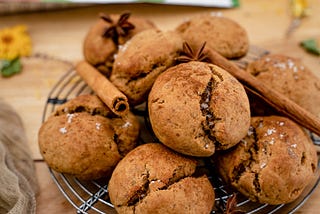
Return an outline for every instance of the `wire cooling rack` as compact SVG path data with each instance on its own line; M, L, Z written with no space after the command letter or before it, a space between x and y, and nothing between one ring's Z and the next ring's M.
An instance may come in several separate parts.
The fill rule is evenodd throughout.
M75 209L77 213L93 213L110 214L117 213L109 199L108 192L108 181L103 179L95 181L82 181L72 176L56 172L49 167L50 173L54 182L65 197ZM272 205L256 203L251 201L224 183L221 178L213 174L215 170L213 169L211 164L207 164L209 160L203 159L203 166L206 170L208 177L214 187L216 199L215 200L215 207L212 211L212 214L222 213L228 200L233 194L237 194L237 205L239 209L249 214L280 213L293 213L300 208L318 186L320 179L320 164L319 160L315 177L305 189L298 199L291 203L278 205ZM90 87L75 73L73 66L59 80L52 89L48 96L44 109L42 121L43 123L50 114L54 111L56 107L81 94L94 94ZM149 142L154 139L146 115L145 106L141 106L132 110L140 120L142 129L140 143ZM250 62L268 53L267 51L252 46L246 57L236 62L238 66L244 68ZM320 146L320 138L310 133L311 138L316 145ZM318 152L318 159L320 159L320 155Z

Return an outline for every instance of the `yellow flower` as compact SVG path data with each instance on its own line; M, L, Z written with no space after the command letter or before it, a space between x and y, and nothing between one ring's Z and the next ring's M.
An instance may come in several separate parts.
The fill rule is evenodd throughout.
M12 60L13 59L20 56L29 56L31 53L32 48L31 43L31 39L27 32L27 27L23 25L18 25L13 27L1 29L0 32L0 59Z

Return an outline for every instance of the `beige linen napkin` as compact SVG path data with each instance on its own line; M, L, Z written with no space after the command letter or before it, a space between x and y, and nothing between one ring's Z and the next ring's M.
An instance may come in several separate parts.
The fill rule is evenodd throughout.
M35 198L38 188L34 165L33 161L30 154L25 133L22 122L18 114L10 106L0 99L0 213L24 214L35 213L36 211L36 202Z

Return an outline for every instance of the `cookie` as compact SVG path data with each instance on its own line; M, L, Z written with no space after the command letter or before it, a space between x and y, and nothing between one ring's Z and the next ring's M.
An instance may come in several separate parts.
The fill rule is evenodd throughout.
M124 213L166 213L170 214L179 213L210 213L214 205L215 197L213 188L208 178L204 175L195 176L197 162L193 159L186 157L174 152L163 145L158 143L148 143L139 146L127 154L119 163L112 174L108 188L110 199L116 210L119 214Z
M109 76L112 69L112 65L114 60L114 56L117 52L120 46L124 44L127 40L131 39L133 35L150 28L156 28L155 24L149 20L136 16L132 16L128 13L121 14L113 14L109 15L101 14L100 17L93 25L89 30L84 40L83 49L84 58L91 64L95 66L98 70L107 76ZM115 25L120 22L124 24L120 25L123 27L120 33L118 33L118 36L115 36L115 32L110 31L111 28L117 26ZM105 34L108 29L109 33ZM117 27L117 28L119 32L119 27Z
M216 157L216 165L223 179L229 184L253 201L264 203L273 204L273 205L291 202L298 198L313 177L317 166L317 155L315 147L307 134L302 128L292 121L284 117L276 116L270 116L268 117L253 117L251 121L251 125L247 135L240 143L230 150L219 153Z
M134 36L134 37L121 47L115 59L112 72L110 78L111 82L121 91L126 95L131 105L135 105L140 104L145 101L153 83L160 73L161 73L168 68L174 65L175 59L181 51L183 42L181 38L177 33L169 31L165 32L159 30L151 29L142 32Z
M112 171L121 158L127 154L131 150L136 147L139 134L139 124L135 116L131 113L125 118L115 116L102 102L96 95L81 95L60 106L42 125L39 130L38 138L40 151L46 163L55 171L72 175L80 179L88 180L89 179L97 179L103 177L110 176Z
M230 59L235 58L239 58L243 56L248 52L249 46L249 39L247 33L243 27L233 20L229 18L215 15L211 14L202 14L204 15L195 16L180 24L176 29L177 32L180 33L184 40L194 47L200 47L203 42L206 42L208 48L215 50L223 56Z
M148 100L148 109L151 126L157 138L164 144L176 151L187 155L203 157L212 155L216 150L227 149L233 146L241 140L246 134L250 125L250 112L248 98L242 85L232 76L228 72L217 66L208 63L200 62L190 62L177 65L168 69L157 78L151 90Z
M256 61L249 64L246 71L271 88L284 95L308 111L319 117L320 117L320 79L313 73L299 60L288 56L276 54L269 54ZM268 114L268 108L265 108L265 104L253 99L252 100L251 104L256 106L253 110L254 115L261 115Z

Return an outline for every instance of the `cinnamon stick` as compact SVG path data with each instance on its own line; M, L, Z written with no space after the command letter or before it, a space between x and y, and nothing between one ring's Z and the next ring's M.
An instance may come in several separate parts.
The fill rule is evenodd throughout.
M104 76L95 68L86 61L80 61L76 66L76 71L83 79L92 89L103 102L110 108L112 112L119 116L125 115L129 110L129 106L127 98L121 91L117 88Z
M207 49L207 54L210 62L224 69L234 76L240 82L245 86L259 94L263 99L280 112L300 125L308 129L312 132L320 136L320 122L319 118L309 112L285 96L269 87L250 74L241 69L237 65L230 61L225 58L215 51L211 49Z

